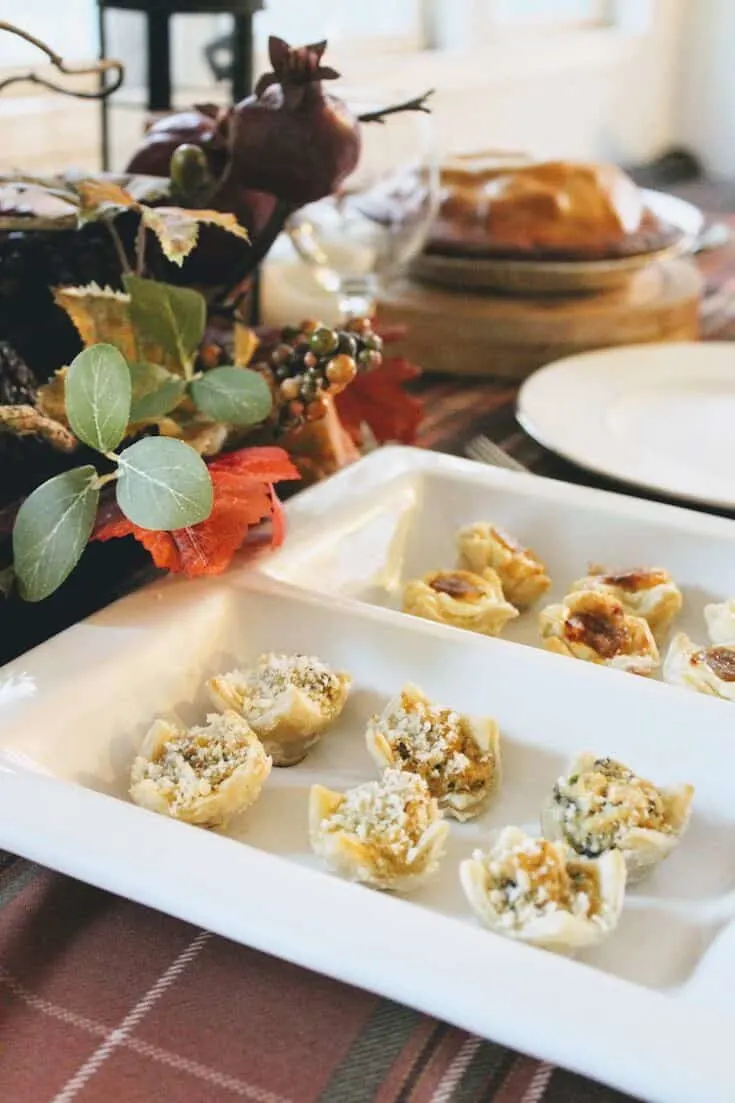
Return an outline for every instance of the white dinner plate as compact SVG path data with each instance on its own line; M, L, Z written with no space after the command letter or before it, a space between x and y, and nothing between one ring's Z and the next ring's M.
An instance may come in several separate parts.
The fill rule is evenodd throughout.
M535 546L548 562L558 588L577 575L589 557L669 566L685 594L689 631L703 636L702 605L735 594L735 523L411 449L385 448L288 503L289 533L285 547L257 569L238 568L219 579L163 582L129 597L42 645L2 671L0 701L0 847L275 955L416 1007L480 1035L592 1076L654 1103L704 1103L733 1103L735 1070L729 1050L735 1027L735 837L733 705L503 640L490 639L404 615L393 605L394 586L412 572L453 563L455 526L482 518L495 519ZM661 785L686 780L697 787L690 829L668 862L628 894L618 930L601 946L573 961L512 942L478 927L469 912L457 878L458 862L504 823L537 830L539 809L569 757L583 748L618 757ZM376 777L364 740L367 719L409 679L450 708L497 717L502 735L504 786L477 822L451 825L449 848L438 877L405 899L372 891L328 874L307 845L307 799L314 781L339 789ZM207 712L203 679L270 649L314 653L354 676L353 692L339 722L302 764L272 772L257 803L226 832L208 832L141 809L126 799L130 763L152 718L175 710L190 724Z
M524 429L545 447L572 462L595 473L667 496L727 510L735 510L735 343L728 342L684 343L628 346L585 353L554 362L536 372L522 385L518 399L518 418Z

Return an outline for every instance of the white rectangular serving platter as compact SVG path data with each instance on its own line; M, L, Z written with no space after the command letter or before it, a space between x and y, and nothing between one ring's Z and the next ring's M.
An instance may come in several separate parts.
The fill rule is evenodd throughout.
M574 578L589 557L663 563L683 584L697 624L701 599L735 594L735 525L726 521L489 469L413 450L385 449L290 503L288 544L278 555L214 581L160 583L111 606L6 667L0 694L0 846L248 945L406 1003L467 1029L660 1103L723 1103L735 1099L735 1065L728 1050L735 1027L735 714L726 703L543 652L421 621L390 608L396 577L445 564L457 524L484 516L496 518L548 557L553 574ZM615 755L660 784L687 780L697 786L692 824L679 849L648 881L630 891L619 929L605 944L575 961L512 943L479 928L470 916L458 883L457 864L495 828L512 822L533 830L542 801L571 754L584 749ZM367 718L409 679L444 705L497 717L503 735L504 785L499 798L478 822L452 826L449 848L438 878L405 900L347 883L323 871L308 847L306 816L309 786L316 780L339 789L376 776L363 742ZM174 712L193 723L208 710L200 687L205 677L269 649L309 651L354 675L354 692L337 726L300 766L273 772L258 803L225 834L208 832L142 810L125 799L129 764L152 717Z
M400 611L403 583L433 570L457 566L455 538L458 527L476 521L490 521L504 528L543 559L554 584L542 601L505 627L502 638L541 647L537 626L538 612L544 604L561 600L575 580L585 577L589 563L599 563L611 569L643 566L667 568L683 592L686 605L674 625L698 642L707 643L702 610L705 603L735 598L735 524L732 520L491 467L419 449L385 447L340 475L299 495L291 505L289 539L281 551L264 562L263 570L273 577L294 585Z

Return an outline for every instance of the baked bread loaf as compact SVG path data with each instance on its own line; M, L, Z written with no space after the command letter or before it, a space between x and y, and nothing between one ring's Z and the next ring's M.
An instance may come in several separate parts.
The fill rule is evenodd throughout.
M671 244L681 235L679 230L662 222L645 204L644 195L625 172L613 165L562 161L534 162L515 153L504 157L495 154L453 158L443 166L441 176L442 192L438 217L426 251L444 254L580 260L612 258L654 251Z

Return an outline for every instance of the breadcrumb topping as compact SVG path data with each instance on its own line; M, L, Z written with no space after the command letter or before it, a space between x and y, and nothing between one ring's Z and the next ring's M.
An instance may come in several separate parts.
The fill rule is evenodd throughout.
M566 860L563 847L543 839L528 837L521 842L501 851L497 848L487 855L478 850L473 856L483 863L486 872L489 901L498 914L501 925L510 928L522 927L529 922L560 910L582 917L596 919L600 918L601 904L597 872L577 862Z
M487 786L497 767L495 755L491 750L482 751L466 729L461 716L457 712L433 704L407 690L403 690L398 700L370 721L369 728L383 736L399 760L402 769L418 774L425 780L432 796L440 798L454 792L472 793L482 790Z
M427 784L416 774L388 769L380 780L365 783L346 792L342 802L332 815L322 821L321 827L324 832L344 832L373 847L386 859L404 863L411 860L413 852L425 832L440 816L436 803L431 799Z
M626 766L609 758L602 758L595 761L589 770L559 779L554 788L554 799L563 811L563 829L566 840L578 853L594 857L619 844L625 834L632 828L641 828L665 832L671 831L661 793L652 783L639 777Z
M323 711L328 712L342 699L342 679L325 663L316 657L297 653L292 655L270 652L260 656L252 668L230 672L221 676L223 682L228 683L245 698L249 711L256 716L269 711L280 697L291 687L301 690L311 698Z
M166 741L151 760L138 757L133 768L133 782L151 780L175 810L185 807L194 800L210 795L240 767L246 764L253 752L253 737L244 723L218 714L212 714L207 717L206 725L179 732Z

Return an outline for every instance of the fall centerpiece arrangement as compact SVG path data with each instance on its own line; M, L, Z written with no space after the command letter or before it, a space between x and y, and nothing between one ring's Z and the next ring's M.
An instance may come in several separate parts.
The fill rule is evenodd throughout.
M131 560L140 571L142 551L156 567L192 576L222 571L240 549L257 553L282 541L284 524L276 492L329 474L377 442L412 439L421 416L420 404L402 388L418 369L384 353L384 339L370 319L352 318L336 329L305 319L278 331L253 328L243 320L253 274L293 209L333 192L358 163L361 126L381 122L381 111L359 120L321 84L338 75L321 63L325 44L295 49L274 38L270 48L273 71L261 79L253 96L225 111L207 105L154 123L124 176L66 174L43 180L18 172L0 179L0 566L6 611L20 601L64 605L64 594L75 594L60 618L66 622L88 612L72 579L91 570L86 604L100 604L127 586L124 578L100 585L105 570L120 572L122 560L100 557L112 544L139 549ZM424 97L386 110L426 110Z

